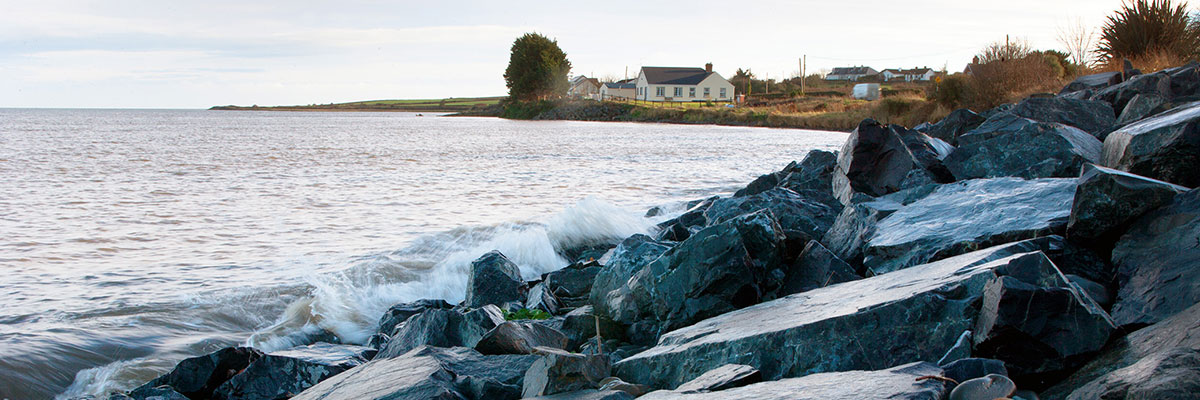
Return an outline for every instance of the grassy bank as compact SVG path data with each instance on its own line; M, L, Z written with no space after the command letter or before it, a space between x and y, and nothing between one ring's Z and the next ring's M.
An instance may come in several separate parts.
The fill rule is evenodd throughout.
M317 104L285 106L273 106L261 107L256 105L252 106L216 106L209 109L216 110L284 111L388 111L411 112L468 112L481 109L498 104L505 97L478 97L473 98L418 99L398 100L378 100L342 103Z

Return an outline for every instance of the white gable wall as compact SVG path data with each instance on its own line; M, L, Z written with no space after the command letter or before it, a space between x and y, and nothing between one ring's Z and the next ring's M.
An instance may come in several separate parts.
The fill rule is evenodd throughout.
M710 75L697 85L650 85L643 72L639 71L635 92L636 98L640 100L660 102L668 101L677 102L704 101L732 101L734 94L734 87L730 82L716 73ZM709 89L709 94L706 98L704 92L705 87ZM725 88L725 95L721 96L721 88ZM677 87L681 96L675 96ZM659 96L659 88L663 90ZM692 89L694 89L694 97Z

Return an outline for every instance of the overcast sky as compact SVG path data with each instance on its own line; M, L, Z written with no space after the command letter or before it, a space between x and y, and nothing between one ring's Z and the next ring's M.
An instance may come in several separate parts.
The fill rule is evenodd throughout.
M695 1L604 1L600 2L528 1L223 1L110 1L0 0L0 107L204 108L213 105L287 105L379 99L490 96L507 94L502 76L513 39L532 30L557 39L574 67L572 73L603 77L635 76L640 66L700 66L709 61L726 78L739 68L751 68L759 77L797 74L799 57L808 54L809 72L840 66L867 65L877 69L927 66L960 71L978 49L1007 35L1025 38L1037 48L1060 48L1055 32L1077 19L1095 28L1120 5L1121 0Z

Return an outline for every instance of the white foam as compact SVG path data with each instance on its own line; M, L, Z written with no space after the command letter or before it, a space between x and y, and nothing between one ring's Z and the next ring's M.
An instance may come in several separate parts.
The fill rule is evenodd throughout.
M132 359L113 362L102 366L81 370L77 372L74 380L64 392L56 396L55 400L62 400L90 396L103 397L112 392L120 391L143 383L144 380L127 372L144 363L145 359Z

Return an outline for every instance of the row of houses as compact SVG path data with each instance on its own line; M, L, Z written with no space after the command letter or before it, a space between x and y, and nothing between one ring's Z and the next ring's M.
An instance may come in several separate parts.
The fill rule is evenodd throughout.
M622 99L661 102L678 102L733 101L734 85L713 70L713 65L709 62L704 68L684 67L642 67L636 78L610 83L601 83L597 79L580 76L572 79L568 94L573 96L600 99Z
M886 69L882 71L878 71L870 67L864 66L858 66L854 67L841 67L835 68L823 79L832 81L836 80L855 81L862 79L878 79L884 81L905 81L909 82L922 81L929 81L937 76L937 72L932 69L927 67L908 69Z

